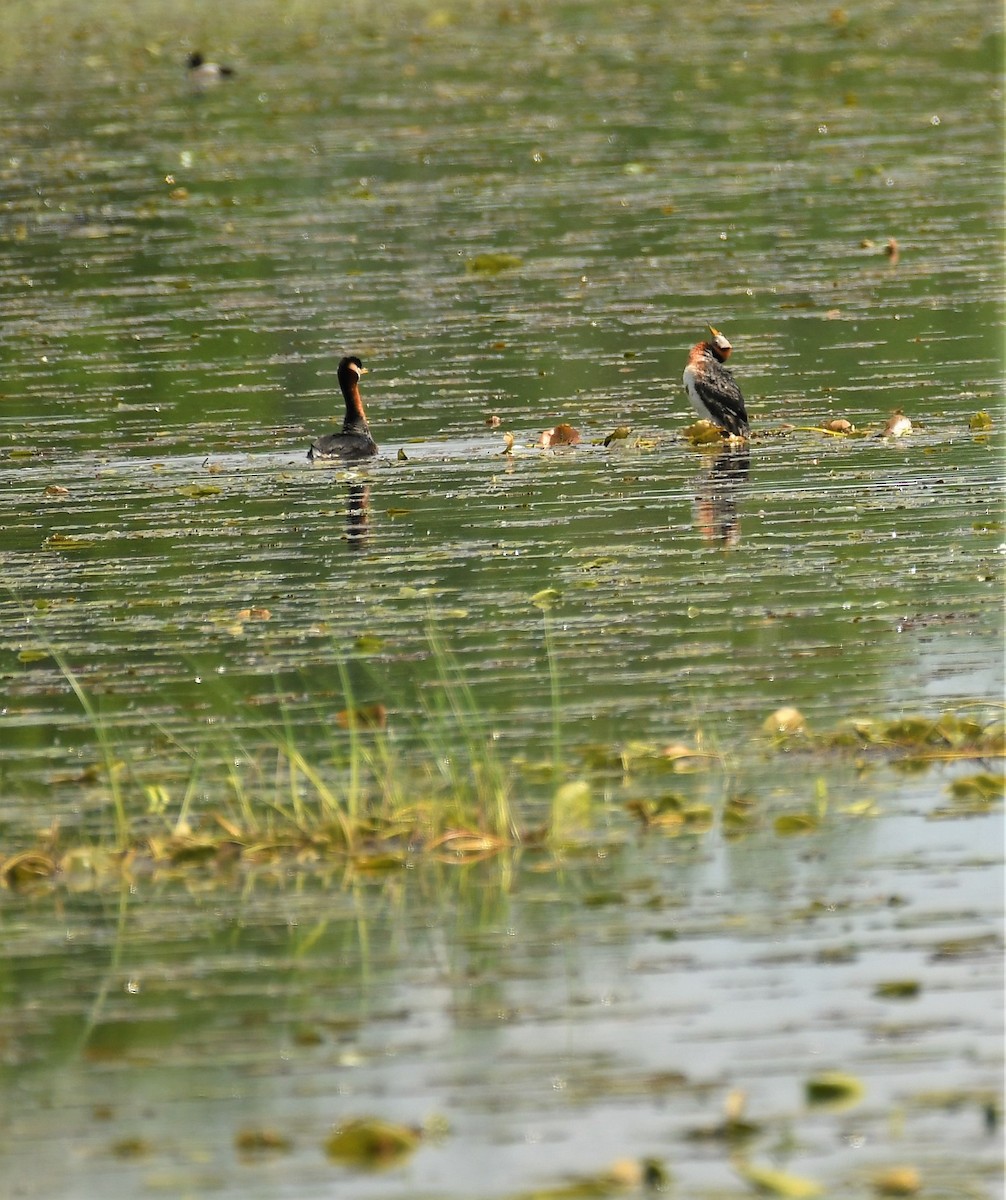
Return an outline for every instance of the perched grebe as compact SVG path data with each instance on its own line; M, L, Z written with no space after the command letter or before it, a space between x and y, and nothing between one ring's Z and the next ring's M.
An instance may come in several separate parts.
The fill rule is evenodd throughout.
M730 371L723 365L731 354L732 346L724 335L709 325L711 340L693 346L682 378L690 401L700 416L712 422L730 435L745 438L749 435L749 425L742 394Z
M200 52L196 51L190 54L187 60L187 70L190 86L197 91L203 91L220 83L222 79L228 78L236 74L231 67L205 60Z
M308 459L359 459L376 455L378 448L371 434L359 390L360 378L366 371L358 357L349 355L341 360L338 367L338 379L345 402L345 416L341 432L323 436L312 444L308 452Z

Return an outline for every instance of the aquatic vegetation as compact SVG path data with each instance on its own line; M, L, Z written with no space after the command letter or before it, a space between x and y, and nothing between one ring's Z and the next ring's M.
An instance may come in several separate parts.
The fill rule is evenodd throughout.
M808 1079L805 1084L805 1098L810 1106L844 1110L859 1103L865 1093L862 1083L853 1076L840 1072L830 1071L820 1073Z
M784 1200L811 1200L824 1194L824 1188L815 1181L776 1169L741 1162L736 1169L742 1178L761 1194L778 1197Z
M382 1169L397 1165L414 1152L422 1140L423 1132L421 1128L389 1122L378 1118L365 1117L351 1119L338 1126L325 1142L325 1150L329 1158L344 1165L361 1169Z

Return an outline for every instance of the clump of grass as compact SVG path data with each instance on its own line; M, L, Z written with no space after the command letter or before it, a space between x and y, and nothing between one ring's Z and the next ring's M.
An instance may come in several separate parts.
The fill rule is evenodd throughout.
M237 734L189 745L160 730L187 768L171 776L172 764L159 754L148 763L132 761L116 746L113 726L58 646L40 639L90 722L98 758L97 778L111 810L112 846L64 846L57 827L0 863L0 880L17 889L46 885L59 871L78 880L90 872L96 880L146 864L171 869L281 861L309 865L341 862L374 870L424 856L451 863L467 863L531 843L560 850L571 838L610 837L608 820L598 829L594 782L616 803L628 827L633 821L652 837L703 836L716 827L731 839L769 828L777 835L826 833L828 822L874 811L871 806L843 806L831 818L823 791L816 808L772 812L763 798L732 785L738 762L696 745L629 743L572 751L563 737L561 687L550 614L560 596L547 588L530 599L541 610L551 705L551 762L545 766L549 803L545 821L529 831L515 798L523 767L500 750L468 680L431 615L426 632L436 676L415 727L398 730L381 703L361 704L353 686L349 662L333 654L343 709L318 711L310 727L326 726L332 734L321 752L304 742L295 713L276 689L275 717L252 752ZM845 722L831 733L813 734L801 720L799 747L811 753L843 761L849 749L881 751L896 763L906 755L926 762L970 759L984 761L1003 752L1003 724L982 714L945 712L933 717ZM953 817L967 799L970 811L985 812L1002 798L1002 777L987 771L954 781ZM718 796L695 797L688 777L711 771ZM794 737L757 742L763 756L793 752Z

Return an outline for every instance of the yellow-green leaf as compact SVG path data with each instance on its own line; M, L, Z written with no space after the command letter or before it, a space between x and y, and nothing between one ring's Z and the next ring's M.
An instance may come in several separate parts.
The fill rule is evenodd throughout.
M411 1154L420 1143L422 1131L414 1127L397 1124L373 1118L362 1118L348 1121L336 1129L325 1142L325 1149L328 1156L347 1165L362 1168L375 1168L393 1165Z
M519 267L522 263L522 259L515 254L504 252L491 252L476 255L467 260L466 268L469 273L479 275L493 275Z
M857 1104L863 1098L864 1089L860 1081L853 1076L840 1072L833 1071L821 1073L808 1079L805 1084L805 1096L808 1104L815 1106L823 1106L843 1108Z
M738 1169L743 1178L758 1190L769 1195L785 1198L785 1200L808 1200L823 1194L823 1188L814 1181L774 1169L755 1166L750 1164L741 1164Z
M553 608L561 599L561 593L553 588L549 587L539 591L531 596L530 603L543 611L547 611Z

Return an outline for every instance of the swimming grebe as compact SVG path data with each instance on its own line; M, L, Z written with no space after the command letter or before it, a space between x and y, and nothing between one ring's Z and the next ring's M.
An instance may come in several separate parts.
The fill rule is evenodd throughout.
M308 452L308 459L359 459L376 455L378 447L371 435L359 389L360 378L366 371L358 357L348 356L339 361L338 378L346 406L344 422L340 433L324 435L312 444Z
M712 422L731 436L749 437L749 425L742 394L730 371L723 365L730 356L733 347L724 335L709 325L711 340L696 344L692 349L682 377L690 401L700 416Z
M219 83L223 79L233 76L235 72L231 67L221 65L215 62L207 61L201 53L197 51L190 54L187 60L187 72L191 87L196 91L202 91Z

